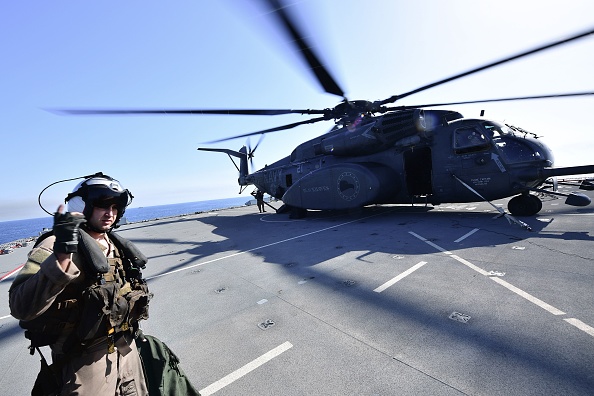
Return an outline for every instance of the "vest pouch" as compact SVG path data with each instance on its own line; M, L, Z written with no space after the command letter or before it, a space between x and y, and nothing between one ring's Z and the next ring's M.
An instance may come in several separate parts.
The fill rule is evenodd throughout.
M128 301L129 307L129 317L128 319L130 323L135 323L139 321L139 320L148 319L149 315L149 302L152 297L152 293L149 293L148 287L145 282L135 284L135 289L126 295Z
M25 330L25 337L31 341L31 346L38 347L54 344L59 338L73 329L77 325L78 312L78 304L77 300L66 300L53 305L39 317L29 321L19 321L19 326Z
M119 296L119 292L120 286L115 282L109 282L102 284L94 284L84 290L82 298L83 306L80 324L77 330L80 341L84 342L108 335L108 329L112 327L116 328L123 323L127 316L128 312L128 303L124 297Z

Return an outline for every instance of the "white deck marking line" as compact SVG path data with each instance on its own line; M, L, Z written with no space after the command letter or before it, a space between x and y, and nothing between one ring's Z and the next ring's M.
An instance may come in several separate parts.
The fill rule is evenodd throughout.
M211 395L228 385L239 379L257 368L283 353L294 346L288 341L268 352L237 370L199 391L202 396L206 396Z
M515 293L531 302L555 315L564 315L564 312L552 306L503 280L497 277L488 277L492 280L507 288L509 290ZM413 232L409 232L410 234L441 251L449 255L461 263L478 272L482 275L488 276L488 272L460 257L451 253L435 244L429 241L425 238Z
M460 257L452 254L451 257L470 268L477 272L478 272L482 275L487 276L490 274L486 271L479 267Z
M554 315L564 315L564 312L552 306L522 290L497 277L490 277L494 282L498 283L522 297L542 308L548 311Z
M1 320L9 318L13 318L12 317L11 315L7 315L7 316L0 317L0 321Z
M379 288L374 289L374 292L380 293L396 283L405 277L409 275L426 264L428 263L426 262L422 261L417 264L393 278L387 282L378 287Z
M225 256L210 260L205 262L199 263L167 272L161 274L148 277L144 279L149 280L191 269L200 266L222 260L236 256L272 246L293 240L304 237L312 235L329 230L364 220L384 214L385 213L379 213L370 216L335 225L286 239L257 247Z
M443 248L438 245L437 245L423 237L411 231L409 231L409 235L410 234L421 240L426 243L438 250L448 255L451 255L452 253Z
M453 242L458 243L467 238L479 230L477 227Z
M594 328L577 319L573 318L568 318L563 320L571 324L581 330L594 337Z

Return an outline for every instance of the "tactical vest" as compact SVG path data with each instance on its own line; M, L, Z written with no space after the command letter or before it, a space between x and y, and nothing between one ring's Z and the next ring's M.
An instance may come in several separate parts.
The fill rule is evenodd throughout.
M62 353L76 353L97 340L106 337L108 344L108 352L114 352L114 337L119 333L134 330L138 325L138 320L148 319L148 305L152 296L141 272L148 260L131 242L114 233L107 233L114 246L114 257L107 259L96 241L85 232L79 232L78 254L85 262L76 264L84 274L84 282L69 284L57 297L55 302L40 316L30 321L20 321L19 325L26 330L25 335L31 342L31 352L37 347L54 344L63 337ZM36 246L44 239L50 235L43 235L37 242Z

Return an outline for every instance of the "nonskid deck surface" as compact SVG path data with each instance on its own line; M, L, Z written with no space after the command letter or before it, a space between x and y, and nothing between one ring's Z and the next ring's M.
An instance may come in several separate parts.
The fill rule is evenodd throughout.
M181 360L181 367L203 395L215 394L340 395L451 394L494 395L591 394L594 387L594 290L594 206L579 208L565 206L562 200L548 198L537 217L519 218L532 228L531 232L509 222L487 203L441 205L433 208L421 205L370 207L348 213L311 213L303 220L290 220L286 215L258 214L254 206L122 226L119 233L135 242L150 259L145 275L155 296L151 303L150 319L143 324L144 331L165 341ZM12 276L0 281L0 293L5 297L0 309L0 385L6 394L28 395L39 367L38 357L28 355L27 344L17 321L9 316L7 293ZM0 273L4 274L24 261L26 251L0 257Z

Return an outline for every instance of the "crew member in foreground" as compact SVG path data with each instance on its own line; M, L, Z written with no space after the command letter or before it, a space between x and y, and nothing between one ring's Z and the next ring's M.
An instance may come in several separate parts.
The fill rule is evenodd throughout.
M47 389L48 378L40 373L34 387L34 394L87 395L99 396L108 395L148 395L142 365L134 339L139 320L148 319L148 305L151 295L140 271L145 265L148 259L130 242L112 231L131 201L133 195L116 180L99 173L81 182L67 198L68 212L64 212L64 205L60 205L54 216L53 230L39 238L22 270L11 286L9 293L9 303L12 315L19 320L27 338L31 339L31 351L48 344L52 352L52 370L55 374L55 393Z

